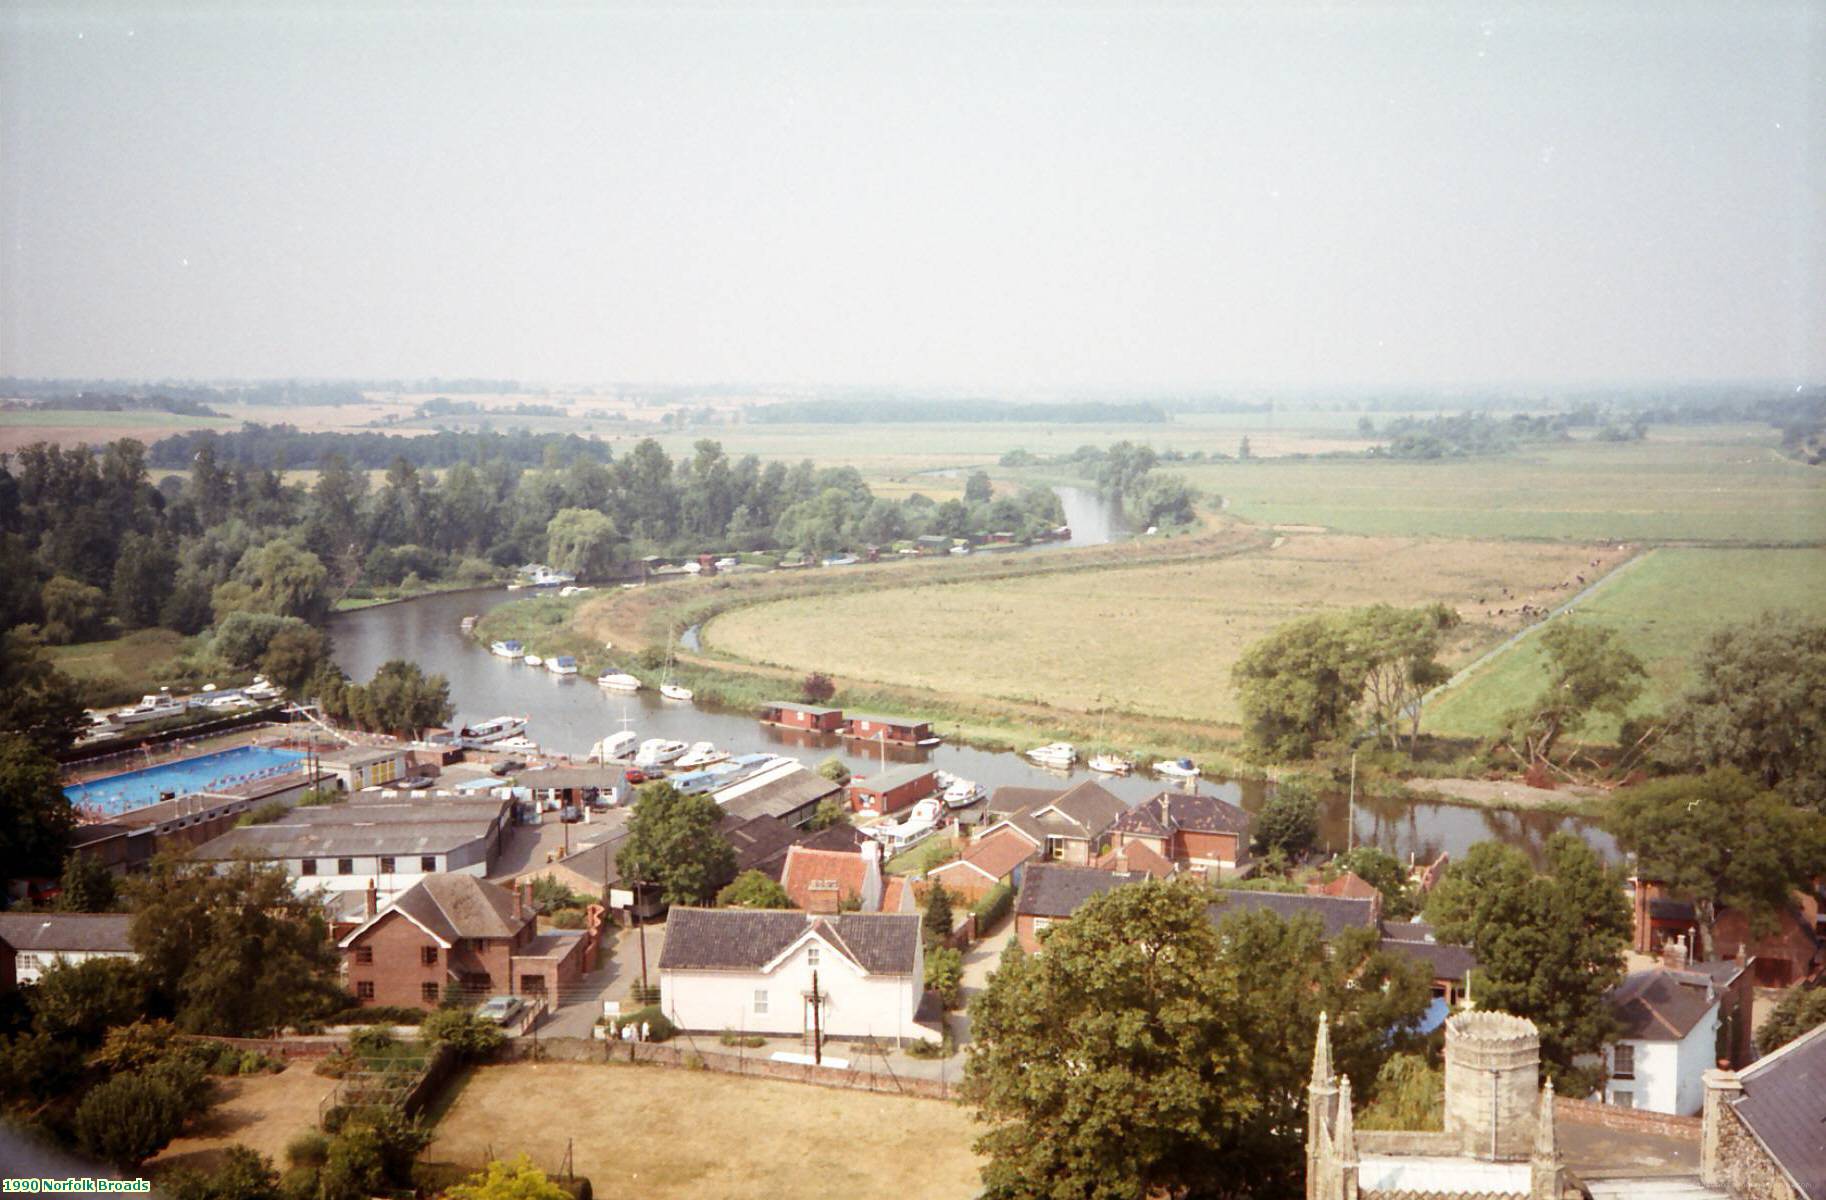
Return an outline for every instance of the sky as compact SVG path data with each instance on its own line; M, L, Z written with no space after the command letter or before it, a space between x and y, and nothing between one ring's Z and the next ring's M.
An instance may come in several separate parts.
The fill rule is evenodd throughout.
M0 3L0 374L94 378L507 378L556 384L624 381L973 388L1026 392L1324 386L1621 384L1826 377L1826 4L1735 4L921 5L506 7Z

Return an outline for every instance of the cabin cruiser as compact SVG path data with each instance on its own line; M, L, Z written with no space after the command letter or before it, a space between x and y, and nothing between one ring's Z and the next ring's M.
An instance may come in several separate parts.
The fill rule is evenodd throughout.
M1153 764L1153 770L1158 774L1187 779L1199 777L1202 772L1191 759L1182 757L1176 760L1159 761Z
M1063 742L1058 742L1026 751L1026 757L1035 762L1049 766L1070 767L1077 759L1078 755L1074 744Z
M490 744L490 749L507 753L533 755L540 754L540 746L525 736L511 736Z
M534 667L539 667L543 665L544 661L542 657L535 653L528 653L523 656L522 660L526 665Z
M534 588L557 587L575 583L576 576L541 566L531 573L526 582Z
M596 681L598 686L611 690L628 692L639 691L642 685L638 678L630 674L619 672L611 672L598 677Z
M252 683L244 689L242 694L253 701L264 701L280 699L283 695L283 689L273 683L263 675L256 675Z
M132 725L179 715L185 711L185 704L167 692L143 695L138 705L117 711L111 719L115 725Z
M708 741L701 741L694 744L676 760L676 766L682 769L692 769L706 766L726 760L730 756L718 750L714 744Z
M477 724L459 729L456 736L456 744L465 748L493 748L495 744L523 733L528 726L528 718L523 716L498 716Z
M947 808L960 808L967 807L985 798L987 794L986 790L981 784L962 778L952 780L944 789L941 798Z
M635 754L639 741L638 735L631 730L624 730L599 741L593 746L588 757L590 762L606 762L629 759Z
M578 674L578 665L576 659L569 655L559 655L546 661L546 669L551 673L562 676L572 676Z
M524 653L524 645L518 640L494 641L490 647L491 653L500 657L512 659L519 659Z
M683 742L659 738L652 738L641 743L634 760L636 766L644 768L665 765L673 762L687 751L687 746Z
M1125 775L1133 771L1135 763L1115 755L1103 754L1090 758L1087 764L1091 770L1108 774Z
M938 823L942 811L939 799L930 797L915 803L902 820L880 822L863 828L861 832L890 848L903 848L931 833Z

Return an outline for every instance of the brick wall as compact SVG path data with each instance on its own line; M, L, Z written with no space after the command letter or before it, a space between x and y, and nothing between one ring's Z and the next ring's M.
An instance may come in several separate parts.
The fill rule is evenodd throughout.
M1555 1096L1555 1117L1561 1121L1625 1132L1641 1132L1665 1136L1698 1140L1702 1125L1701 1118L1677 1116L1639 1109Z
M703 1070L853 1090L901 1094L941 1099L951 1098L956 1090L944 1081L874 1072L775 1062L768 1057L694 1048L689 1042L647 1043L571 1038L519 1038L505 1045L500 1061L549 1061L643 1063L678 1068Z

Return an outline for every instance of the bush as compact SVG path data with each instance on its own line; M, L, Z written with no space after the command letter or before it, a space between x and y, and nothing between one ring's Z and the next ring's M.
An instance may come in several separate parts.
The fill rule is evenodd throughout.
M288 1143L285 1151L288 1167L321 1167L327 1159L330 1139L324 1133L313 1130L299 1134Z
M999 884L974 905L971 911L975 914L977 921L977 930L979 935L986 933L1010 912L1013 905L1014 891L1008 884Z
M387 1030L376 1027L361 1029L350 1036L350 1049L355 1056L365 1059L376 1059L390 1056L397 1045L397 1039Z
M637 1004L647 1006L657 1005L660 999L660 989L658 985L643 985L638 983L631 986L630 998Z
M926 1060L934 1060L948 1057L955 1052L956 1047L948 1028L944 1033L940 1042L916 1041L907 1047L909 1057Z
M75 1111L74 1128L79 1146L93 1157L130 1171L164 1147L181 1129L187 1110L168 1082L144 1071L115 1076L92 1088Z
M611 1028L617 1028L631 1024L638 1028L644 1024L647 1028L646 1040L653 1042L663 1042L671 1039L677 1030L656 1005L649 1005L619 1019Z
M586 921L586 915L583 909L575 908L563 908L552 913L549 919L552 926L557 929L564 930L579 930L585 927Z
M505 1035L499 1026L480 1018L470 1009L443 1009L428 1015L421 1029L421 1036L429 1043L447 1045L465 1061L479 1061L492 1055L505 1042Z
M947 947L936 947L925 954L925 987L937 993L946 1010L956 1008L960 997L962 956L958 950Z
M741 1035L731 1031L725 1031L720 1035L719 1040L722 1045L730 1047L759 1048L766 1046L765 1038L757 1035Z
M378 1005L353 1007L341 1010L324 1019L324 1025L420 1025L427 1015L424 1010L412 1007Z

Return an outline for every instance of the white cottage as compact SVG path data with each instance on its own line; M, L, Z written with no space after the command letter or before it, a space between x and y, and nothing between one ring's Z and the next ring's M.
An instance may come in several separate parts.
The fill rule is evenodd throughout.
M939 1028L918 1023L924 972L920 919L916 914L854 913L823 915L791 911L671 908L659 965L662 1010L675 1025L684 1030L798 1036L812 1032L815 1018L825 1037L938 1041Z
M37 983L46 969L58 962L72 965L98 958L138 958L130 939L131 916L124 914L41 913L0 913L0 962L10 950L13 970L12 983L28 985Z
M1610 993L1609 1002L1622 1034L1607 1050L1604 1098L1608 1103L1683 1116L1699 1115L1704 1102L1704 1077L1726 1048L1720 1038L1722 993L1742 970L1741 964L1720 963L1680 970L1659 966L1630 974Z

